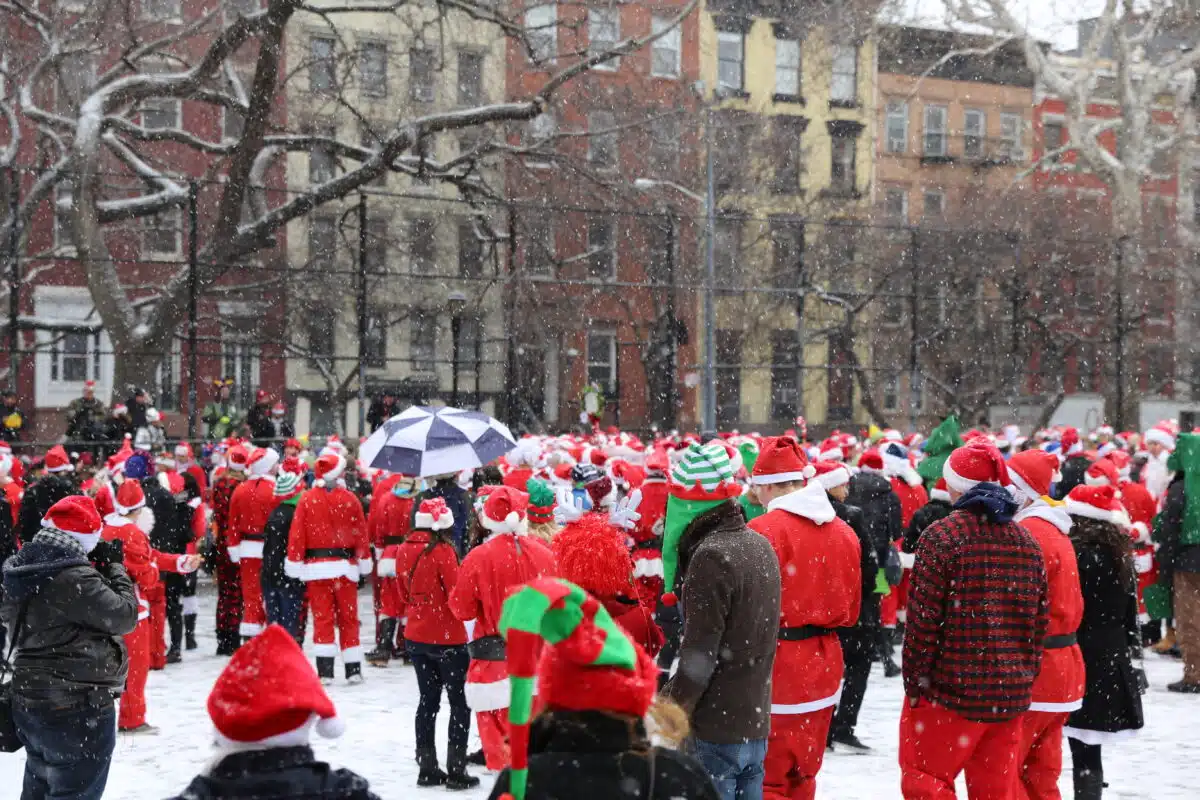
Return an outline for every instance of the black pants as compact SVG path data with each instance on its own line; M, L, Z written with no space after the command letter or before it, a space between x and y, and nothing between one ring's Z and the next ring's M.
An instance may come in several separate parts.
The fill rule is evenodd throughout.
M857 628L838 632L842 644L844 663L843 687L831 727L831 736L846 736L853 735L864 699L871 668L875 628Z
M1076 798L1080 800L1089 800L1100 797L1103 785L1102 746L1086 744L1073 738L1068 738L1072 758L1073 774Z
M182 648L183 632L183 608L182 601L186 580L185 576L174 573L166 573L161 576L165 587L166 609L166 619L169 631L171 649L178 649Z
M655 618L665 637L665 642L657 657L657 663L662 671L659 678L660 688L666 681L679 650L683 626L682 616L678 606L667 606L660 603L656 610Z
M1162 624L1162 620L1152 620L1141 625L1141 634L1143 646L1150 646L1160 641L1163 635Z
M420 696L415 719L415 734L418 759L435 749L435 724L444 688L450 705L450 716L448 732L449 750L447 763L453 770L457 757L464 758L468 739L471 713L465 697L465 682L470 660L466 646L449 646L425 644L405 640L406 647L416 674Z

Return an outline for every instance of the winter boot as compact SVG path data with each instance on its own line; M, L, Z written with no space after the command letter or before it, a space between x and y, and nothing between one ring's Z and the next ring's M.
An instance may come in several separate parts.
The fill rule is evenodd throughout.
M376 648L364 655L368 664L375 667L386 667L392 656L392 646L398 621L393 618L385 618L379 623L376 639Z
M418 787L430 787L446 785L448 775L439 768L436 749L418 749L417 756L419 775L417 781Z
M328 685L334 680L335 674L335 657L316 657L316 668L320 682L324 685Z
M1074 782L1074 800L1101 800L1105 784L1102 773L1090 771L1074 772L1073 778Z
M167 650L166 657L166 664L174 664L182 662L182 658L181 651L177 645L173 645Z
M1200 683L1191 683L1182 680L1168 684L1166 688L1169 692L1183 694L1200 694Z
M193 614L184 616L185 642L185 648L190 651L198 648L198 644L195 635L195 631L197 615Z
M168 615L169 637L170 643L166 658L168 663L178 663L182 661L181 652L183 644L183 617Z
M891 642L893 647L898 647L903 645L903 641L905 629L905 622L898 622L896 626L892 631Z
M1168 625L1167 631L1165 636L1150 648L1155 652L1162 655L1166 655L1171 648L1176 646L1176 633L1174 627Z
M216 655L221 656L232 656L239 646L240 640L236 630L218 630L217 635L217 639L218 645Z
M467 756L467 763L471 765L480 766L486 766L486 757L482 748L473 752Z
M155 726L148 723L143 723L133 728L121 728L117 731L122 734L137 735L137 736L148 735L156 735L160 730Z
M364 679L361 662L345 663L345 676L348 683L355 684L363 683Z
M885 628L880 630L877 648L881 664L882 663L885 677L890 678L895 677L901 674L902 670L895 662L893 654L893 647L891 643L892 631Z
M838 749L853 754L866 755L872 753L872 748L862 743L853 733L841 732L832 736L832 743L836 745Z
M453 791L463 791L477 787L480 783L480 779L467 773L466 768L467 760L465 742L460 745L450 745L448 752L447 765L448 773L445 784L447 789Z

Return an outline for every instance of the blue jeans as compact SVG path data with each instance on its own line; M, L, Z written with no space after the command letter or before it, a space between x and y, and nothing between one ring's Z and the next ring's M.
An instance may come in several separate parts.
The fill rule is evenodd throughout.
M712 780L722 800L761 800L763 795L764 775L764 761L767 749L767 739L734 744L720 744L691 739L691 750Z
M268 623L277 623L286 629L298 642L302 643L303 633L301 615L306 590L302 587L296 588L288 586L263 586L263 593L264 604Z
M83 702L63 707L26 704L14 695L12 711L19 739L25 745L26 761L21 800L44 800L51 798L66 800L100 800L105 790L116 739L116 709L113 700L98 706Z

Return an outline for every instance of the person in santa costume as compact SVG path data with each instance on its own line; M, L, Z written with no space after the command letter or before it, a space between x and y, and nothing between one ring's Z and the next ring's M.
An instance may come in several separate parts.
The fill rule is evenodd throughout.
M421 787L444 785L451 790L464 790L478 785L480 781L466 772L471 710L466 700L465 687L470 658L467 648L467 632L462 622L452 613L449 598L458 581L459 563L451 536L454 521L452 513L442 498L423 500L414 516L414 527L402 544L388 547L379 563L380 572L397 575L398 599L406 610L405 646L415 670L420 694L415 721L417 762L420 770L416 784ZM448 731L447 772L439 768L435 740L435 725L444 688L450 707Z
M1048 610L1046 571L1041 549L1031 534L1012 519L1019 507L1006 488L1011 482L1002 454L985 439L977 439L953 451L942 466L955 511L925 530L921 537L911 575L910 605L902 658L905 699L901 717L899 757L902 795L907 799L942 800L955 797L955 778L965 770L969 798L981 800L1010 797L1017 772L1023 714L1030 708L1035 680L1041 665Z
M655 610L663 591L662 536L662 521L665 515L668 495L668 474L670 470L669 459L665 450L656 448L647 458L645 464L645 478L641 485L641 501L638 507L640 517L629 534L633 542L631 552L634 563L634 575L640 597L651 610Z
M895 633L899 622L898 585L903 580L904 574L894 542L902 538L904 529L901 503L885 473L883 458L878 449L872 448L864 452L859 460L859 471L851 477L847 502L861 509L866 527L876 550L876 559L880 566L879 585L888 589L881 597L881 625L877 642L877 651L884 668L884 676L890 678L902 674L894 659Z
M1160 641L1162 634L1162 619L1151 619L1146 605L1145 593L1148 588L1157 584L1160 576L1156 556L1156 549L1151 539L1151 527L1157 512L1157 502L1143 485L1123 479L1118 485L1121 501L1130 518L1129 532L1133 542L1133 556L1138 585L1139 621L1144 645L1151 646Z
M532 478L527 481L524 489L529 496L529 506L527 512L529 525L528 534L549 545L560 529L555 520L555 511L557 507L557 499L554 491L547 482L537 478Z
M203 466L195 461L194 453L191 445L186 442L181 442L174 447L174 453L176 461L176 468L179 473L192 475L197 482L202 496L207 493L207 475Z
M1171 481L1173 472L1168 466L1168 461L1176 446L1177 429L1168 422L1161 422L1146 431L1143 440L1148 457L1146 465L1142 468L1142 481L1153 496L1161 502Z
M764 798L784 800L816 797L816 776L822 765L835 705L839 699L843 674L842 650L836 629L856 624L862 605L861 549L857 535L847 523L838 518L821 482L809 481L816 473L795 438L784 436L764 439L750 480L768 510L749 525L769 541L778 559L782 580L778 644L772 677L771 725L765 762Z
M301 645L304 640L306 609L306 590L304 582L288 576L286 572L287 553L290 542L290 532L297 506L305 488L300 474L280 469L274 481L274 493L278 503L268 518L264 531L264 541L261 574L261 582L268 623L282 625Z
M1054 490L1056 499L1063 500L1070 491L1076 486L1084 483L1086 471L1090 467L1092 460L1084 453L1084 446L1075 427L1065 427L1061 435L1060 442L1060 454L1063 459L1060 473L1063 478L1055 484Z
M347 769L337 769L315 759L310 742L312 732L329 739L341 737L346 727L295 640L281 626L271 625L240 648L216 680L206 705L215 729L216 759L173 800L243 800L247 798L301 798L308 800L378 800L365 779Z
M313 619L313 640L318 674L323 681L333 681L339 643L347 681L354 683L363 681L357 598L357 586L360 577L370 573L372 567L366 521L361 502L353 493L337 484L347 465L346 458L334 450L318 458L314 470L316 478L312 490L305 493L298 504L291 526L285 571L288 576L305 582Z
M261 632L267 621L261 586L262 551L266 524L278 501L274 494L273 472L279 461L279 454L271 448L257 448L248 455L247 464L248 477L235 491L230 503L228 548L231 560L239 566L242 594L242 617L238 633L244 640Z
M40 531L42 519L54 504L65 497L79 493L73 476L74 466L62 445L55 445L46 452L44 463L45 475L28 485L23 494L18 524L19 533L22 544L27 543Z
M908 449L898 441L890 441L882 444L880 452L885 474L889 479L893 492L899 500L901 511L901 533L907 530L917 512L930 501L922 480L910 461ZM911 567L904 567L904 558L900 561L903 571L901 580L883 600L886 610L882 612L888 618L895 617L895 632L893 644L902 638L902 630L906 619L907 597L909 583L908 572ZM903 536L899 536L891 542L898 552L902 552Z
M372 666L385 667L393 657L408 661L404 646L404 626L405 608L401 599L402 589L396 568L396 551L405 541L413 518L417 479L400 475L390 482L390 490L375 495L367 515L368 536L377 558L376 582L378 586L377 616L375 649L365 654L366 661Z
M541 457L541 447L537 440L531 437L519 440L516 448L506 456L507 463L512 467L503 479L503 484L519 491L525 491L527 481L534 476L539 461Z
M151 524L144 491L137 481L129 480L122 483L116 492L114 512L105 517L101 537L104 542L120 541L124 566L134 584L138 602L138 626L124 640L129 659L129 670L120 703L118 718L118 730L132 733L152 732L158 729L146 722L145 688L151 661L152 627L150 623L150 603L146 595L159 589L161 572L188 574L199 568L201 560L198 555L163 553L151 547L145 525Z
M483 543L471 550L462 563L449 601L452 613L471 628L469 650L471 658L465 690L468 704L475 713L486 764L489 769L498 770L508 763L509 753L508 731L504 711L508 706L505 651L498 627L503 601L512 588L544 575L554 576L556 568L554 555L544 543L527 535L527 494L506 486L499 486L489 493L478 517L479 523L490 533Z
M13 460L11 453L0 453L0 565L18 550L17 521L19 513L20 497L19 487L14 494L9 491L8 486L15 486L15 482L10 476Z
M1050 488L1057 478L1058 458L1052 454L1035 448L1012 455L1007 464L1011 482L1010 491L1021 507L1014 519L1033 536L1041 548L1046 570L1049 612L1042 664L1033 688L1032 702L1022 719L1021 747L1018 756L1019 780L1016 792L1019 800L1059 800L1058 780L1061 772L1063 731L1069 712L1081 707L1084 690L1084 661L1076 638L1083 611L1083 601L1074 549L1068 536L1073 521L1063 506L1049 498Z
M216 616L217 656L231 656L240 643L239 629L242 616L242 597L239 565L232 559L230 552L230 541L233 536L230 523L230 512L233 496L246 477L245 470L248 453L240 445L229 448L225 457L225 470L213 481L211 493L214 535L213 572L217 585L218 594Z
M653 659L624 633L597 599L563 579L540 578L514 593L504 604L500 627L509 647L510 696L509 715L513 739L511 765L500 774L490 796L491 800L555 800L570 797L582 800L628 798L651 800L719 800L720 796L701 767L685 755L652 742L647 731L647 717L655 723L658 741L667 738L668 722L685 729L678 707L654 701L658 669ZM535 679L538 702L545 710L533 718Z

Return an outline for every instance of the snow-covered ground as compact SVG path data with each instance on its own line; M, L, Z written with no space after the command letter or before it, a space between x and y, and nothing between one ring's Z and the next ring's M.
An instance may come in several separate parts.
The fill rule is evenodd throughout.
M156 735L120 736L106 796L107 800L157 800L180 791L212 756L205 703L210 687L227 659L214 657L215 643L211 632L215 600L210 587L202 587L200 650L185 654L184 663L150 675L148 690L149 721L161 729ZM365 685L349 686L339 680L329 691L347 725L347 734L337 741L315 740L318 756L361 773L384 800L445 796L444 789L416 789L412 719L418 694L412 670L395 664L386 670L369 669ZM1179 678L1180 666L1176 661L1149 655L1146 661L1152 690L1145 699L1147 726L1140 737L1105 752L1106 777L1110 787L1105 796L1114 800L1178 800L1197 797L1194 768L1197 737L1188 720L1200 712L1200 697L1171 695L1164 684ZM819 783L818 797L827 800L874 800L899 796L899 773L896 761L901 679L884 679L878 667L872 674L857 734L876 751L867 757L837 753L827 756ZM23 767L23 754L0 755L0 786L9 786L0 796L16 798ZM471 768L484 779L478 791L456 795L465 798L487 798L493 781L482 768ZM365 644L372 624L369 593L360 595ZM1068 754L1062 785L1065 798L1072 795ZM445 708L443 704L440 751L444 760ZM473 734L472 750L479 745Z

